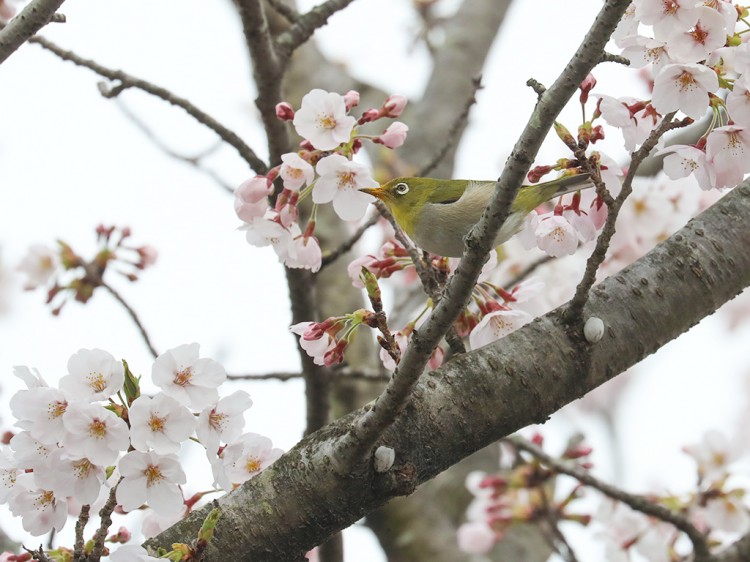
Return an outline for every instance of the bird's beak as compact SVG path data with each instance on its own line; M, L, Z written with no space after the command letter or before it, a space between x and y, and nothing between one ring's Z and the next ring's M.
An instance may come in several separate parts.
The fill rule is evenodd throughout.
M361 188L358 190L367 194L375 197L380 200L384 200L385 191L380 187L376 188Z

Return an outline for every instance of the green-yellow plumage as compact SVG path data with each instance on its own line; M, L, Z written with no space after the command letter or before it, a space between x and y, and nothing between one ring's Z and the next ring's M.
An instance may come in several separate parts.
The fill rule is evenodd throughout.
M415 177L394 178L379 188L369 188L360 190L380 199L389 209L398 223L408 236L422 249L442 256L457 257L462 255L464 247L464 238L474 224L478 221L494 190L496 182L492 181L487 182L467 180L449 180ZM504 242L519 231L527 214L542 203L564 194L594 186L587 174L580 174L533 185L525 185L521 187L513 204L510 215L501 227L495 240L495 246Z

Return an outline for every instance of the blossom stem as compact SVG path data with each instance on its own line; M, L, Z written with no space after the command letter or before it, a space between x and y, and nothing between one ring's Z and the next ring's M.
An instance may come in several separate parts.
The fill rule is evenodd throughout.
M123 298L116 290L102 280L99 284L108 291L126 310L136 325L145 343L153 357L155 358L159 355L152 343L146 330L135 311Z

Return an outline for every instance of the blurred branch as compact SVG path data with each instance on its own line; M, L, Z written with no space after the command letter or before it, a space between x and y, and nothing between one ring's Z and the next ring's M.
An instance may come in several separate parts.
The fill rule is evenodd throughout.
M747 562L750 558L750 533L748 533L729 546L729 547L714 556L714 560L717 562Z
M146 330L135 311L113 287L101 280L99 285L108 291L125 309L137 327L145 343L153 357L155 358L159 355L152 343Z
M8 22L0 31L0 64L4 61L24 43L54 18L55 12L65 0L32 0L22 11Z
M221 141L194 156L186 156L178 153L172 149L163 141L137 116L128 107L123 101L116 97L115 104L122 112L152 143L169 157L190 165L213 180L218 185L230 194L234 192L234 188L229 185L213 170L203 165L202 160L217 150L221 145Z
M642 496L631 494L598 479L582 468L568 464L547 454L541 448L517 435L503 439L517 449L527 452L558 472L572 477L584 484L596 489L606 496L623 503L635 510L669 523L687 535L693 545L697 562L711 560L706 536L701 532L683 515L675 512Z
M473 89L464 104L463 110L456 116L455 120L450 128L443 144L432 159L423 166L416 175L422 177L426 176L441 163L450 150L456 146L461 137L461 131L465 128L468 121L468 117L471 109L476 102L476 94L478 90L482 88L481 81L481 76L472 78Z
M321 269L322 269L334 262L340 257L350 251L368 229L375 225L379 220L381 216L379 213L373 213L352 235L351 237L338 247L332 251L322 256Z
M284 3L283 0L265 0L273 9L276 13L282 16L288 23L292 24L296 23L299 17L299 13L292 7Z
M212 130L223 140L237 150L240 155L257 174L264 174L267 170L267 166L238 135L198 108L189 101L176 95L169 90L128 74L122 71L108 68L90 59L86 59L71 51L62 48L43 37L38 35L29 39L29 43L35 43L50 51L62 59L71 62L76 65L87 68L117 84L111 87L100 85L100 91L104 97L113 98L126 89L133 88L141 90L182 109L198 121Z
M285 31L275 38L276 52L281 56L282 66L285 66L293 51L306 42L314 33L318 29L326 25L327 21L332 15L348 6L354 0L329 0L312 8L309 12L298 16L291 26Z
M358 380L370 382L386 382L390 377L390 373L382 371L354 369L347 367L331 369L331 373L335 378ZM303 374L299 372L271 372L273 373L253 374L231 374L227 375L227 380L246 380L253 381L276 380L284 382L291 380L302 378Z

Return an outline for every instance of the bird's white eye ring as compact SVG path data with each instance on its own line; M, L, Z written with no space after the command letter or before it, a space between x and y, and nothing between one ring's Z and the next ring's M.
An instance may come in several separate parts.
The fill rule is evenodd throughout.
M398 183L395 187L395 192L400 195L404 195L409 192L409 187L407 184L402 182L403 183Z

